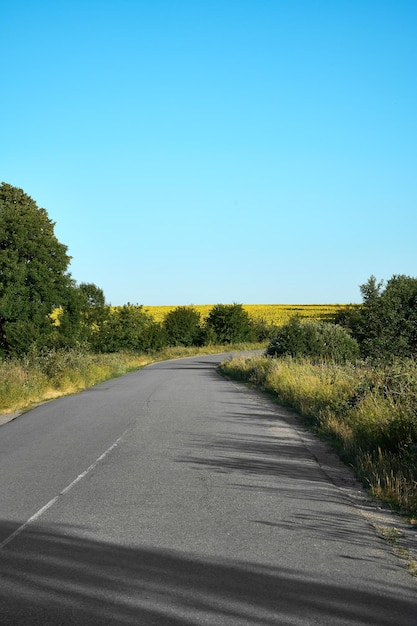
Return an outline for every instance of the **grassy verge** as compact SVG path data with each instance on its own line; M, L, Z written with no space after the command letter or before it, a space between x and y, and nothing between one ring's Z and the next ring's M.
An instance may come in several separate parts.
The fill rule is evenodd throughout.
M269 392L281 403L293 408L306 419L306 423L319 435L326 438L338 451L342 459L353 467L358 477L367 485L374 496L383 500L415 521L417 516L417 363L411 360L395 363L388 366L375 367L365 364L340 366L330 363L317 364L306 360L295 360L290 358L274 359L263 356L237 357L222 363L221 371L234 379L246 382Z
M39 354L30 354L22 359L13 359L0 362L0 414L8 414L27 409L36 403L77 392L109 379L122 375L156 361L191 356L201 354L211 354L264 347L260 344L248 346L244 345L228 346L209 346L198 348L168 348L153 354L118 353L110 354L92 354L82 349L60 350L52 350Z

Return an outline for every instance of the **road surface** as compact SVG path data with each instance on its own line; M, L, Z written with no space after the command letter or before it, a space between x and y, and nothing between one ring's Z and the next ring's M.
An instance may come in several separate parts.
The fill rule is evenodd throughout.
M417 582L356 506L354 481L345 480L334 457L323 452L290 414L258 393L220 377L215 369L221 356L203 356L158 363L75 395L49 402L0 427L0 626L135 625L224 625L417 626Z

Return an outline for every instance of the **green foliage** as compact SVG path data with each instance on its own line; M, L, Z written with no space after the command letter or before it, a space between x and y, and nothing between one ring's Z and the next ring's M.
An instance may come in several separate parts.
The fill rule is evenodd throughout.
M387 283L385 287L382 281L378 283L373 275L361 288L363 303L361 307L345 321L360 344L362 356L385 360L395 356L408 357L417 356L417 279L403 275L394 275Z
M295 316L286 324L279 329L276 335L267 348L266 355L275 357L287 355L294 357L302 357L307 356L319 359L332 360L339 363L355 360L359 355L359 347L357 343L343 327L326 322L308 321L301 321L299 317Z
M271 341L277 334L278 326L269 322L262 318L252 318L251 321L253 330L253 334L256 341L261 342Z
M166 334L168 346L186 346L199 345L201 341L200 313L193 307L181 306L167 313L164 320L163 324Z
M86 308L91 310L101 308L105 306L105 298L103 290L97 286L93 283L81 283L79 286L80 293L84 296L86 304Z
M70 258L67 254L67 247L58 241L54 233L54 223L49 219L45 209L38 208L34 200L20 189L3 182L0 186L0 350L6 354L21 354L32 344L43 344L53 332L53 325L49 316L54 308L65 304L67 294L72 282L67 270Z
M225 344L236 343L256 340L256 335L254 325L248 313L244 310L242 305L234 303L230 305L218 304L212 308L207 318L205 326L205 343L214 343Z
M85 296L81 290L75 284L68 286L65 296L65 299L59 319L59 325L55 327L53 335L50 341L44 343L45 347L59 347L63 348L74 347L81 342L88 341L90 330L86 318L86 311L88 307Z
M107 306L107 314L91 340L94 349L98 352L117 352L122 350L140 352L147 352L159 349L166 345L165 333L161 325L154 321L153 318L144 311L142 306L137 305L135 306L128 304L113 311Z
M336 324L343 327L348 329L352 329L357 322L358 317L360 312L361 305L354 304L356 305L347 305L343 308L340 308L337 312L333 314L332 322Z
M103 290L92 283L81 283L78 288L79 293L82 301L80 325L79 334L81 339L89 342L92 346L98 330L108 317L109 312L109 308L105 303L105 298Z
M34 346L22 358L9 358L0 362L0 412L11 412L22 409L38 402L81 390L110 378L121 375L138 368L152 361L152 357L133 353L93 354L83 345L78 345L73 348L56 348L39 350Z
M409 456L411 461L417 466L416 444L417 440L417 364L413 359L400 360L394 357L389 363L380 363L371 369L372 375L368 377L368 385L362 388L359 402L363 400L365 395L372 399L372 404L379 407L371 420L367 420L365 425L356 426L356 436L362 447L374 451L379 449L404 456ZM357 400L354 404L359 404Z

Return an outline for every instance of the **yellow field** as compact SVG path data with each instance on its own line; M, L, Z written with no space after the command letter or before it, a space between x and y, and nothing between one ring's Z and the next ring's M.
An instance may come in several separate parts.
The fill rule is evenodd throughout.
M331 318L336 312L347 307L348 305L331 304L327 305L312 304L312 305L282 305L275 304L265 305L252 304L242 306L253 318L262 319L269 324L280 325L285 324L292 316L297 315L302 317L323 320ZM143 310L153 316L156 321L162 321L168 312L178 307L176 305L156 306L148 306L144 305ZM193 305L193 308L199 312L203 321L209 314L214 305Z

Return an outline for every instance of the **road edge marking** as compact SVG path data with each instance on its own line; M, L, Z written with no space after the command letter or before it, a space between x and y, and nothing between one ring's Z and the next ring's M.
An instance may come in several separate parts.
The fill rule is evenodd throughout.
M84 471L80 474L58 494L42 507L33 515L0 543L0 551L9 544L29 526L36 521L48 510L63 496L67 494L74 486L94 470L97 465L106 458L111 451L117 447L126 434L130 429L130 427L123 432L123 434Z

